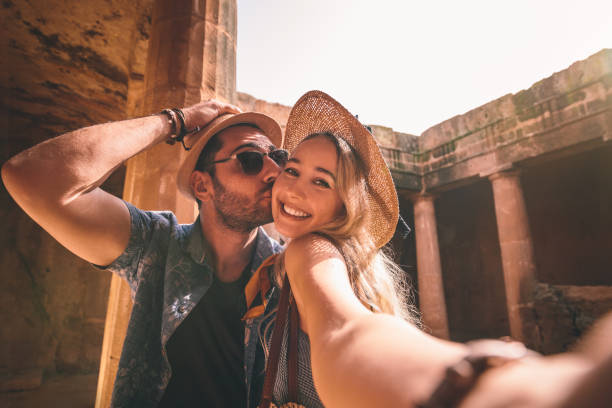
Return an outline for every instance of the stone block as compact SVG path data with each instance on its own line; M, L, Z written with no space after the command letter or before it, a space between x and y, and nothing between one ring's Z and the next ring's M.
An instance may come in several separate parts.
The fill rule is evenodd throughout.
M158 19L171 18L182 17L189 18L193 16L204 18L208 3L218 3L218 1L194 0L166 0L157 2L157 6L155 11L156 15L153 17Z
M392 128L382 126L378 125L370 125L373 134L380 147L397 148L396 138L395 133Z
M284 131L291 107L277 103L268 102L256 98L248 94L241 92L236 92L236 103L243 111L253 111L263 113L275 119L281 126Z
M536 317L536 323L540 331L541 341L540 351L547 354L562 352L571 348L576 342L593 324L599 318L612 309L612 287L606 286L576 286L550 285L541 283L537 285L534 307Z

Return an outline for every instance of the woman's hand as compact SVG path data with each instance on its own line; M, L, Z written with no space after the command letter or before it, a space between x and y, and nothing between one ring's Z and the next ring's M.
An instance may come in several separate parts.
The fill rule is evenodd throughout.
M478 381L473 389L460 404L460 408L543 408L562 407L564 402L569 398L583 379L593 369L593 363L579 354L573 353L567 353L548 357L527 357L487 371Z
M612 346L610 340L612 333L612 311L595 323L587 335L580 340L574 352L545 357L523 359L489 371L482 376L471 393L463 401L460 408L477 408L514 407L541 408L545 407L566 408L580 407L599 408L609 407L612 400Z

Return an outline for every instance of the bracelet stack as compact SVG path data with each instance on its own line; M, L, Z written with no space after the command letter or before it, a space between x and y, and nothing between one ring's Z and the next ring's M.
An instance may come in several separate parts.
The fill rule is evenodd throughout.
M164 109L159 113L168 116L168 122L171 127L171 133L169 139L165 142L171 145L175 144L177 142L181 142L186 151L190 150L190 147L185 146L184 139L185 136L199 131L201 127L197 126L192 129L188 129L185 122L185 116L182 110L177 108L173 108L169 109Z

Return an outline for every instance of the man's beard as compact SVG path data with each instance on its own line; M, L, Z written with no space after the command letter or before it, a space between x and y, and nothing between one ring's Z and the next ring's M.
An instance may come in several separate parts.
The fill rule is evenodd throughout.
M272 218L270 200L264 200L265 204L261 202L256 198L252 199L243 194L229 191L219 182L216 176L212 176L212 180L214 189L214 196L213 201L218 217L228 229L238 232L249 232L258 227L271 222ZM270 185L269 190L273 187ZM264 190L259 193L263 194Z

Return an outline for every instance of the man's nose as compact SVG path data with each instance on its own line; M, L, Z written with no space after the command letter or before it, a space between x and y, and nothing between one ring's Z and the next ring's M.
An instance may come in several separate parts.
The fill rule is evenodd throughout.
M264 165L262 170L263 178L264 183L273 183L278 176L282 170L282 167L267 155L264 158Z

